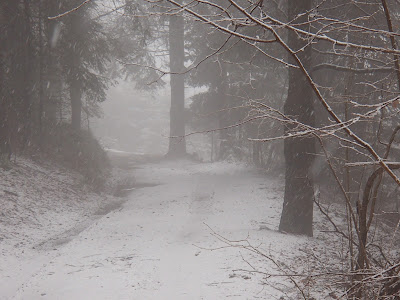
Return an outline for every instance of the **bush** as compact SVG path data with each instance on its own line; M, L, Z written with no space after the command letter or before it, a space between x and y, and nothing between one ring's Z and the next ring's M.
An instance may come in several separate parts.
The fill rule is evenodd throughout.
M90 131L82 130L77 131L72 129L69 124L62 124L57 126L52 132L49 138L49 143L51 152L56 154L56 158L61 161L62 164L79 172L85 177L85 181L99 188L103 187L111 168L107 154Z

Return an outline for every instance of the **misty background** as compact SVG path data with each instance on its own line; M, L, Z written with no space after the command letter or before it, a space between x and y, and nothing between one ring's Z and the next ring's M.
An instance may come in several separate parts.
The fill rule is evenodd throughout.
M224 298L305 299L398 300L400 291L400 192L400 107L400 0L353 1L297 0L208 0L1 0L0 5L0 208L0 298L97 299L98 294L108 299L220 299Z
M89 120L89 127L105 148L129 152L153 155L163 155L168 151L169 135L170 101L170 89L165 87L155 91L142 91L135 89L134 84L128 81L120 81L114 86L110 87L107 93L107 100L99 104L100 112L100 117L95 117ZM186 137L186 141L189 154L195 154L195 157L205 161L211 160L211 144L210 146L211 135L216 133L199 133ZM191 105L191 96L204 90L201 88L188 88L186 91L187 98L184 106L187 108ZM187 131L189 133L195 131L188 126Z

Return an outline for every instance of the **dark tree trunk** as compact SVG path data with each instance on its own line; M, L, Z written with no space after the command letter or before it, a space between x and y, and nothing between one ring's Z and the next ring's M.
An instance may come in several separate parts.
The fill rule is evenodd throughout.
M44 70L44 50L43 27L43 19L44 17L42 9L42 0L39 0L39 17L38 21L39 33L39 46L38 52L39 58L39 84L38 82L39 90L39 95L38 120L38 134L39 144L42 148L43 140L43 114L44 92L44 84L43 80Z
M169 35L170 57L170 69L172 73L170 82L171 90L170 126L170 136L175 138L170 138L169 143L169 148L167 156L176 158L183 157L186 153L185 128L185 115L184 102L185 98L184 79L184 74L176 74L181 73L185 70L184 63L185 56L184 49L184 20L182 15L171 15L169 21Z
M21 73L21 62L20 58L17 54L20 46L18 41L21 41L20 14L19 5L18 1L9 0L7 1L0 1L0 26L3 29L0 38L0 126L0 156L3 158L10 158L12 153L11 138L17 139L17 122L16 109L21 101L20 87L16 84Z
M4 64L4 62L5 64L3 50L4 52L4 41L0 36L0 161L2 157L7 151L6 152L7 145L7 141L6 136L7 138L6 129L6 107L5 98L4 91L5 93L4 84ZM2 24L1 25L2 18L2 8L0 5L0 27Z
M313 202L314 192L313 183L310 172L310 167L314 158L315 148L315 141L311 138L297 137L295 138L287 138L284 142L284 153L286 164L284 203L279 228L280 231L297 234L304 234L310 236L313 234L312 226L313 218ZM299 69L289 68L289 85L288 96L284 108L284 113L289 116L305 124L314 126L313 92L305 77ZM299 0L297 1L289 1L288 12L289 21L297 18L293 23L300 23L307 22L307 14L303 14L311 9L312 0ZM300 38L290 30L288 43L291 49L296 51L305 46L306 41ZM299 51L297 54L306 69L310 71L311 59L311 47L307 46L303 51ZM296 129L292 126L285 126L285 132ZM305 30L309 30L309 25L302 25L301 28ZM294 59L290 58L290 63L295 64Z
M33 92L34 88L35 90L34 83L33 75L34 67L34 50L32 44L32 38L31 5L30 0L24 0L24 30L22 38L23 44L24 55L23 62L23 81L21 82L23 90L22 109L22 113L20 121L23 129L22 145L22 149L31 144L32 130L31 132L32 122Z

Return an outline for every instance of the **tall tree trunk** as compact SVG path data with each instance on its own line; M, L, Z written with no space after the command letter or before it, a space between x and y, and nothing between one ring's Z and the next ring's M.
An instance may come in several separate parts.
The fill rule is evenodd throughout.
M172 157L183 157L186 153L185 128L185 114L184 103L185 97L184 78L184 74L178 74L183 72L185 68L184 63L185 56L184 49L184 20L181 14L171 15L169 21L169 25L170 69L172 73L170 82L171 90L170 126L170 136L175 138L170 138L169 143L169 148L167 156Z
M4 78L5 80L5 62L4 58L5 46L5 39L1 34L0 39L0 160L5 152L6 144L5 124L6 117L5 110L6 112L4 92L5 91L4 87L5 83ZM6 25L5 7L4 3L0 3L0 28Z
M12 133L17 133L17 120L16 115L9 112L15 112L17 107L21 101L21 97L20 88L17 84L19 78L21 67L21 62L17 56L20 38L20 27L19 29L20 16L19 1L11 0L0 1L0 25L3 29L0 38L0 83L1 87L0 96L0 156L6 158L11 156L11 139Z
M4 48L5 43L4 39L0 35L0 164L2 156L6 153L7 140L6 142L6 114L5 91L4 86L5 84L5 72L4 67L5 63L4 56ZM2 26L3 18L3 12L1 4L0 6L0 26Z
M280 231L297 234L304 234L312 237L313 205L314 189L310 171L310 167L314 158L315 148L315 142L312 138L297 137L284 139L284 153L286 164L284 203L279 228ZM289 85L288 96L284 106L284 113L289 116L305 124L313 126L314 122L313 94L311 87L299 69L289 68ZM309 30L307 15L305 13L311 9L312 0L298 0L296 1L289 1L288 8L288 14L289 20L295 19L294 23L304 24L298 27L304 30ZM297 51L306 45L306 41L298 37L296 33L290 30L288 44L292 50ZM296 53L306 69L310 71L311 59L311 45ZM288 132L295 129L293 125L287 125L284 132ZM294 59L290 58L290 63L295 64Z
M23 70L23 81L21 82L23 90L22 109L22 116L20 119L21 126L23 129L22 145L21 143L23 149L31 143L32 132L31 130L32 124L32 116L33 98L34 82L33 76L34 66L34 50L32 44L32 38L31 11L31 5L30 0L24 0L24 31L22 39L24 47Z
M43 80L44 70L44 53L43 48L44 50L43 29L43 21L42 0L39 0L39 17L38 21L39 33L39 70L39 83L38 81L39 89L39 93L38 98L39 96L38 119L38 138L40 147L42 146L43 140L43 114L44 92L44 84Z

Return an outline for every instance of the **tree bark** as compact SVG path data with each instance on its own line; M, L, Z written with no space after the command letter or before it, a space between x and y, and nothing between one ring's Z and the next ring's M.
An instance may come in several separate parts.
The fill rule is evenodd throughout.
M17 139L17 122L16 109L21 101L21 96L19 92L11 94L12 90L20 90L16 84L21 68L21 62L18 63L17 58L18 41L20 41L20 30L18 21L20 13L18 1L12 1L8 0L0 3L0 25L3 29L0 39L0 83L1 87L0 96L0 156L3 158L10 158L12 153L11 136Z
M22 146L23 149L31 144L32 132L32 119L33 97L33 90L35 89L34 85L35 85L33 76L34 66L34 50L32 44L33 37L31 32L32 28L31 15L31 0L24 0L24 28L22 40L24 46L23 71L22 78L23 76L23 81L21 81L23 92L22 107L22 118L19 120L23 129Z
M4 92L4 75L3 77L5 71L4 67L5 63L4 58L5 44L5 40L3 36L0 36L0 160L2 156L6 151L5 150L7 144L6 139L5 127L6 123L6 116L5 112L6 110ZM0 26L4 26L6 24L5 13L5 7L4 3L0 3Z
M291 137L284 140L284 153L286 164L284 203L279 228L280 231L297 234L313 235L312 223L313 221L313 210L314 190L312 176L310 173L310 168L314 157L315 149L315 142L313 138L309 137ZM315 122L314 118L313 95L312 89L305 77L299 69L289 68L289 85L288 96L284 106L284 113L294 119L305 124L313 126ZM294 20L294 23L303 24L298 27L304 30L309 30L308 21L306 12L311 9L312 0L299 0L297 1L289 1L288 8L289 21ZM291 30L288 37L288 45L293 51L297 51L306 45L307 41L298 36ZM307 70L310 70L311 60L311 46L308 46L296 53ZM286 125L285 132L296 130L293 125ZM293 58L290 56L290 63L296 64Z
M4 84L4 62L5 64L4 57L4 42L2 38L0 36L0 159L7 151L6 152L7 144L8 142L6 138L7 136L6 129L7 131L6 124L6 113L7 107L6 107L4 91L5 89L3 88ZM2 12L2 8L0 5L0 26L1 24Z
M169 32L170 62L171 78L170 82L171 90L170 126L170 131L169 148L167 156L177 158L185 156L186 152L185 129L185 106L184 102L185 98L184 77L184 61L185 57L184 48L184 20L182 14L177 14L175 15L171 15L169 19Z
M38 96L39 96L38 118L38 134L39 146L42 147L43 145L43 120L44 86L44 82L43 78L45 70L44 69L44 50L43 27L43 22L44 16L43 11L42 0L39 0L39 14L38 23L39 33L38 31L39 37L38 51L39 61L39 79L38 86L39 92Z

